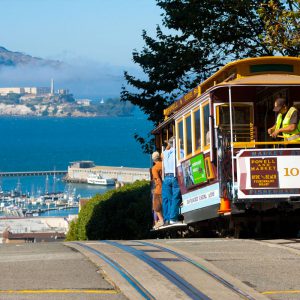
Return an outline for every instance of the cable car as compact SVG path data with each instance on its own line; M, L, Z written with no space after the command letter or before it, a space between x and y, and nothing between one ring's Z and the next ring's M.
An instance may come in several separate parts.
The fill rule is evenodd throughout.
M263 222L268 221L265 226L274 231L289 227L296 231L300 229L300 146L299 139L287 140L282 137L275 139L269 136L268 130L275 122L276 116L273 111L274 101L278 97L286 99L289 106L300 108L300 58L290 57L260 57L239 60L229 63L164 110L165 120L153 130L157 151L163 151L163 142L173 135L176 137L176 171L182 195L181 213L186 224L195 231L205 224L212 224L221 232L225 223L227 229L234 230L234 235L239 236L242 229L249 232L261 232Z

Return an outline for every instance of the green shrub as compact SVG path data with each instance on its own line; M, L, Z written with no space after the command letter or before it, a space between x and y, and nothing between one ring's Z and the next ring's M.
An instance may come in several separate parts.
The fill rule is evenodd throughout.
M77 230L77 220L72 220L69 226L69 230L66 237L66 240L69 241L77 240L78 233Z
M149 182L143 181L138 181L134 183L126 185L118 190L111 190L102 195L97 195L90 200L82 209L79 214L77 221L71 224L69 232L67 236L67 240L106 239L140 239L149 237L149 233L152 225L151 201L150 196L150 186Z

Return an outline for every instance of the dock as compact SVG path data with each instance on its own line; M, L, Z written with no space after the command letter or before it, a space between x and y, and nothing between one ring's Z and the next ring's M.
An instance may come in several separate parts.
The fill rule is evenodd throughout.
M11 172L0 172L0 177L16 177L33 176L53 176L60 175L65 176L68 172L65 170L54 170L50 171L29 171Z
M109 179L113 179L116 181L126 183L132 183L138 180L150 180L150 173L148 168L135 168L127 167L119 166L121 167L109 166L97 166L92 162L81 161L72 163L68 168L68 172L64 179L68 182L79 182L83 183L87 182L87 177L92 174L96 174L101 176L102 178Z

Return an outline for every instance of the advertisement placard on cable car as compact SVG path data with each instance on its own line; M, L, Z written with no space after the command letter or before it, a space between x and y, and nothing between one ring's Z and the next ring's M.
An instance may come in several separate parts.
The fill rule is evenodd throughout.
M300 196L300 149L255 149L253 150L243 150L238 153L237 158L238 199L263 198L277 198L288 197L289 195L296 196Z
M216 183L193 191L182 195L182 202L181 213L185 213L194 210L210 206L215 204L219 204L220 202L219 189L219 185L220 184Z
M181 163L181 170L178 175L181 177L179 181L183 190L189 189L194 187L195 186L204 182L207 182L207 178L203 153L202 153L198 155Z

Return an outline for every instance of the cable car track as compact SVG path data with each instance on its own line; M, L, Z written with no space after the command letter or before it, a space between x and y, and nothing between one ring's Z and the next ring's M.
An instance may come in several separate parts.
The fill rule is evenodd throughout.
M127 252L128 252L137 257L156 270L183 291L187 295L192 299L199 299L208 300L212 298L210 298L202 292L200 291L172 270L166 266L158 260L150 256L142 250L138 250L133 247L135 246L130 245L126 245L113 241L101 241L108 244L119 248Z
M177 252L159 245L147 242L139 241L137 241L138 243L149 246L157 248L172 254L180 259L181 259L191 264L197 268L203 271L225 286L233 291L245 299L250 300L255 300L255 299L243 291L227 281L218 275L209 270L204 266L197 262L196 262L189 258Z
M251 296L246 287L246 292L223 278L200 263L176 251L169 249L158 244L142 241L121 241L123 242L102 240L89 245L81 242L75 242L71 244L77 244L106 262L118 272L139 294L144 299L160 299L159 294L155 293L152 285L148 286L148 281L143 278L143 274L138 273L135 268L133 263L124 255L116 254L114 248L119 249L131 257L136 258L148 266L148 272L152 270L162 276L164 282L169 282L173 284L170 287L167 283L169 290L174 285L183 296L180 299L207 300L214 299L221 299L213 293L227 293L227 297L221 298L226 299L235 299L256 300L256 296ZM183 269L189 272L181 273ZM101 245L106 247L100 249ZM110 254L115 255L114 259ZM156 276L153 280L158 280ZM228 293L232 296L228 298Z
M73 243L76 244L84 248L90 252L94 254L106 262L119 273L121 274L121 275L144 299L149 300L153 300L155 299L152 294L139 283L139 281L130 274L119 264L115 261L110 258L102 252L91 247L83 243L77 242Z

